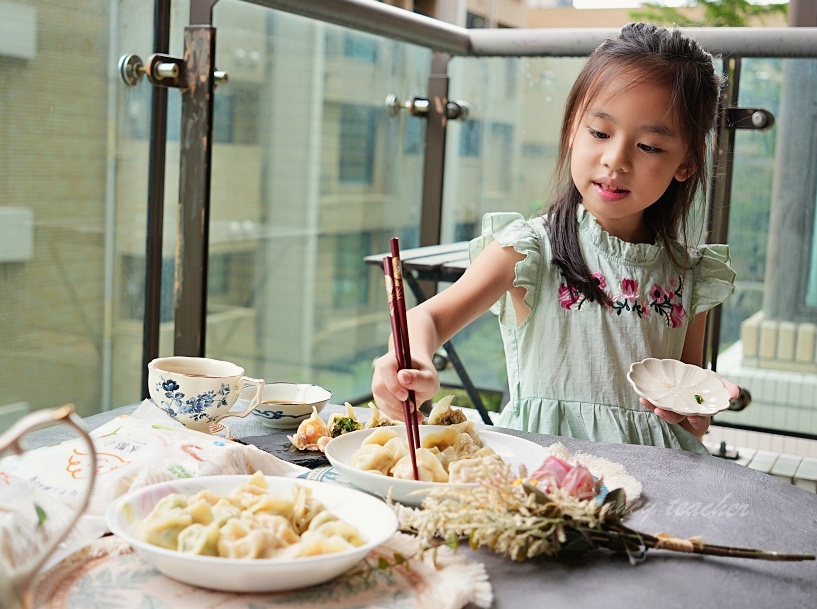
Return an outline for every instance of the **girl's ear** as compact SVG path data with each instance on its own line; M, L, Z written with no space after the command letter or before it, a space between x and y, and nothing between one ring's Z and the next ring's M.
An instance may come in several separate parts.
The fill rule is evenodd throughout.
M686 180L690 177L695 173L694 165L691 159L688 159L678 166L674 177L677 181L682 182Z

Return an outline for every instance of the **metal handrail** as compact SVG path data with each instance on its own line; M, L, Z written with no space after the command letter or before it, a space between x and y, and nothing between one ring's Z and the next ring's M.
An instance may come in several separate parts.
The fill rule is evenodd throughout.
M479 29L467 30L470 42L469 55L478 56L587 56L603 41L619 32L619 28L517 28L513 29ZM729 56L779 58L817 57L817 27L759 28L687 27L682 30L715 56Z
M620 28L536 28L468 29L372 0L323 0L319 2L300 0L245 0L249 3L294 14L459 56L586 56L603 41L617 33ZM715 55L778 58L817 57L817 27L779 27L775 28L739 27L690 27L682 29Z
M455 55L467 55L470 51L469 31L464 28L403 9L371 0L322 0L318 2L311 0L246 0L248 3L279 10L356 30L365 32Z

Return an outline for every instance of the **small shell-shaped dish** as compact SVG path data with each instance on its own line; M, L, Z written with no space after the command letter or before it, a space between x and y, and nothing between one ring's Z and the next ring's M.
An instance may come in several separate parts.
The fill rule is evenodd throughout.
M637 394L663 409L687 416L694 415L710 416L729 407L730 403L730 396L722 381L711 371L673 359L647 358L641 361L633 363L627 375L628 380Z

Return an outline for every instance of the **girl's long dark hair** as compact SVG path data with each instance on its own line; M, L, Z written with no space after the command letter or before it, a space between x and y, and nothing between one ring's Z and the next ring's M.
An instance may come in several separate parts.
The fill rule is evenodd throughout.
M665 193L643 213L646 228L657 239L667 243L682 234L686 242L688 215L707 176L706 153L707 140L714 124L721 81L714 68L713 57L695 42L678 31L642 23L631 23L622 29L619 36L607 40L593 52L574 83L565 105L565 114L561 131L556 176L556 195L548 210L548 230L553 250L553 263L559 267L568 285L578 290L587 298L608 305L612 302L593 277L581 253L578 239L576 213L581 197L570 175L570 140L573 127L596 96L612 84L618 85L624 77L630 87L644 82L667 87L682 133L686 137L687 163L692 171L687 179L679 182L673 178ZM680 268L689 267L689 260L678 260L673 248L667 248L674 263Z

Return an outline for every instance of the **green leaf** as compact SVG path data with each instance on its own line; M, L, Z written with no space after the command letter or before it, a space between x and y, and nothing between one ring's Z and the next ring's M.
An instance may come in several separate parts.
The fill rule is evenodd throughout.
M46 511L39 505L35 503L35 507L38 519L37 528L40 528L44 524L48 517Z
M619 522L626 509L627 502L626 499L626 494L622 488L618 488L609 491L604 500L602 506L611 505L607 513L605 519L608 522Z

